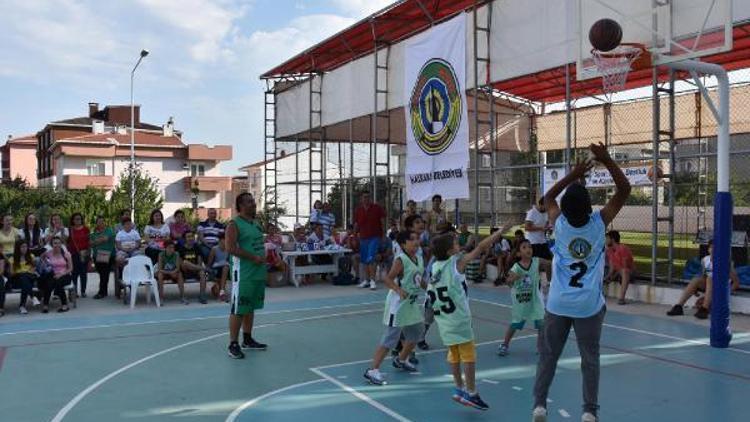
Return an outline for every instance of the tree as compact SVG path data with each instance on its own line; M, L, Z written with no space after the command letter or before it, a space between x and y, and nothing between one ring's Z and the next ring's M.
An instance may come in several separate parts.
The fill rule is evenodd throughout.
M163 198L158 187L158 180L152 177L144 170L140 166L136 165L133 173L135 180L135 222L138 227L144 227L147 225L149 216L152 210L161 208L163 204ZM121 210L126 209L130 209L131 202L130 197L131 187L129 175L129 170L124 170L120 176L118 185L114 190L110 202L110 215L115 215Z

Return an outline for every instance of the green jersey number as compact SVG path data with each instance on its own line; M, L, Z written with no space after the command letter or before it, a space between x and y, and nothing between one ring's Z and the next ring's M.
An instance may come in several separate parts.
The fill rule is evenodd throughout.
M439 301L444 303L440 308L440 310L434 310L435 315L439 315L441 311L446 314L451 314L456 310L456 306L448 294L448 287L440 287L436 289L437 295L436 295L435 291L430 290L428 293L431 303L436 303L439 299Z

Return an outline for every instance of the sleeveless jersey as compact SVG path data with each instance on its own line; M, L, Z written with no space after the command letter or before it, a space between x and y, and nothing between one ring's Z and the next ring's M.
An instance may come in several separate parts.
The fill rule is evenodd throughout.
M514 264L510 271L522 277L515 281L511 287L512 311L512 323L518 323L525 321L531 321L542 320L544 317L544 307L540 293L539 258L533 257L529 267L525 268L521 265L520 261Z
M405 299L401 299L400 295L394 290L389 290L386 301L383 321L385 325L392 327L399 327L422 323L423 319L422 307L418 301L419 295L422 290L420 285L424 270L423 257L417 256L417 262L414 262L407 254L400 254L395 258L400 260L403 266L403 274L396 282L409 296Z
M605 303L602 291L605 259L605 232L606 228L599 212L597 211L591 214L588 224L581 227L573 227L561 213L555 224L556 241L553 250L553 265L552 278L547 305L547 310L553 314L577 318L584 318L589 317L599 312Z
M265 249L262 230L259 224L255 221L248 221L238 216L233 220L237 228L237 241L240 248L251 253L256 256L265 257ZM234 256L232 256L231 263L231 272L233 281L241 282L254 281L261 281L265 283L267 272L265 263L257 264L251 261Z
M456 265L459 257L455 255L444 261L435 261L431 268L432 276L428 291L430 305L433 309L435 319L437 323L442 341L447 346L465 343L474 340L471 315L466 289L465 276L457 271Z

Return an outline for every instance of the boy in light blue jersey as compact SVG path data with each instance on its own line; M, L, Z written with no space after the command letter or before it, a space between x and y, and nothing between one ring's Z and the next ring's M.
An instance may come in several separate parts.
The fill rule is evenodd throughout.
M379 368L389 349L396 348L402 334L405 338L400 355L393 358L393 366L398 369L414 373L418 369L407 360L420 338L424 327L422 309L418 299L420 292L427 286L422 277L424 270L424 263L422 257L417 254L419 242L417 234L409 230L405 230L398 233L397 240L401 247L402 251L395 259L389 272L384 278L385 285L390 289L387 295L383 320L386 329L381 341L375 351L371 366L364 374L365 379L375 385L382 385L386 382Z
M455 385L453 400L467 406L486 411L490 407L483 401L476 390L475 377L476 355L471 313L468 302L465 269L466 265L492 246L508 227L505 228L484 239L469 253L459 254L460 248L455 233L450 232L436 236L431 243L435 261L432 266L432 276L428 289L429 302L443 343L448 347L447 359L450 365ZM462 363L464 373L462 378Z
M592 144L589 149L595 160L605 166L613 178L616 188L615 194L601 210L593 212L589 193L579 181L593 165L589 160L577 164L571 172L553 186L544 196L545 207L556 235L551 282L539 348L539 358L534 389L535 405L532 417L534 422L545 422L547 415L546 407L548 391L554 377L558 361L567 340L571 326L575 329L578 347L582 362L584 411L581 422L597 422L599 377L599 344L606 307L602 291L605 257L605 230L621 209L630 193L630 184L622 171L612 159L603 144ZM567 188L558 207L556 199Z

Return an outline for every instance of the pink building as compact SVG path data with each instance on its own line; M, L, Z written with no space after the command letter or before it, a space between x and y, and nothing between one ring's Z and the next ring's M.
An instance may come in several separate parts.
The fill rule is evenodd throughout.
M28 136L15 137L9 136L6 144L0 147L0 154L2 157L2 181L7 182L19 178L24 180L32 187L37 187L37 140L36 135L26 135Z

